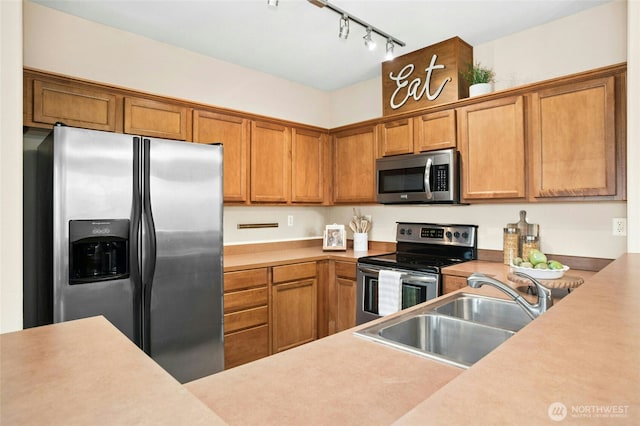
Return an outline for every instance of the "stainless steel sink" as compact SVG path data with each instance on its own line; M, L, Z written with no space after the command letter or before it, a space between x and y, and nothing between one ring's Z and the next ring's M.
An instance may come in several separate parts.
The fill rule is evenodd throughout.
M518 331L533 320L518 304L512 301L475 295L460 294L459 296L448 302L435 307L434 312L483 324L502 328L514 331Z
M358 330L355 334L394 348L410 352L462 368L468 368L513 335L533 319L516 303L506 300L472 294L460 293L450 297L444 298L440 301L389 319L377 322L371 326Z

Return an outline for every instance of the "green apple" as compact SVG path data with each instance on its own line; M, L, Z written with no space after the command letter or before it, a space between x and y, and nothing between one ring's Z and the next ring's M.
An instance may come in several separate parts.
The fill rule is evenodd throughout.
M558 270L563 269L563 265L559 262L555 260L550 260L549 259L548 264L549 269L556 270Z
M547 258L545 254L539 251L531 251L529 254L529 261L532 265L536 266L537 264L544 263L546 264L547 260Z
M515 257L512 262L513 262L513 265L517 266L521 266L523 259L520 257Z
M520 267L525 268L533 268L533 265L529 262L522 262L520 266Z
M542 263L537 263L534 267L535 269L539 269L544 270L549 269L549 268L546 262L540 262Z

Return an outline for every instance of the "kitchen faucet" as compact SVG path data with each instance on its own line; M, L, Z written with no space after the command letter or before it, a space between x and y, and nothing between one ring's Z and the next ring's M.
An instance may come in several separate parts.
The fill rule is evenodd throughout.
M553 304L551 296L551 291L529 275L515 271L516 275L529 279L536 287L538 298L536 304L531 304L526 300L516 291L509 286L509 285L480 273L474 273L467 278L468 285L473 288L478 288L485 284L488 284L502 291L508 295L525 310L530 317L534 319L550 308Z

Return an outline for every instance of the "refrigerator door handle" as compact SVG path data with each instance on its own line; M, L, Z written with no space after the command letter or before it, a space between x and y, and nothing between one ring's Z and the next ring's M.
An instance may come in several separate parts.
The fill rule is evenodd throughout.
M142 214L143 218L142 222L144 228L142 234L142 273L143 301L143 308L144 312L143 319L143 349L146 353L150 353L150 324L149 315L151 308L151 298L153 283L153 279L156 266L156 241L155 228L152 210L150 192L150 139L143 139L142 146L142 162L143 166L142 173Z
M133 159L132 200L132 208L129 235L130 278L133 284L133 314L136 324L134 328L134 342L141 346L142 344L142 290L140 244L141 203L140 172L140 137L133 137Z

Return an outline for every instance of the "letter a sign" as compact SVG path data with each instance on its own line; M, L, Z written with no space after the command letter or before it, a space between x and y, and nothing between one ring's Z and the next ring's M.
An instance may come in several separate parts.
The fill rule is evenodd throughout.
M468 97L468 84L461 76L473 59L473 48L457 36L444 41L404 55L382 63L383 116L420 109L440 104L456 101Z

